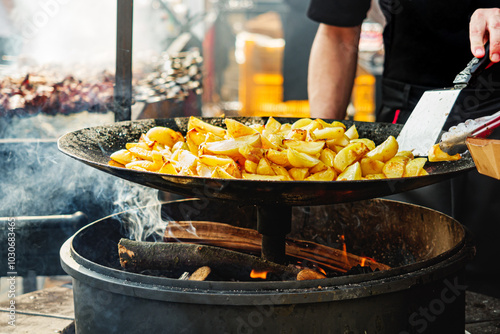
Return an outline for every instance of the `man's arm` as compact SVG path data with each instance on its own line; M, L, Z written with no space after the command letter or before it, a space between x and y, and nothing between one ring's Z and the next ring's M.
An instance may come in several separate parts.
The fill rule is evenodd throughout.
M489 57L492 62L500 62L500 8L489 8L487 9L477 9L471 17L470 26L470 34L471 50L474 56L481 58L485 55L484 44L488 39L490 42L490 52Z
M308 94L310 105L311 117L318 118L345 119L347 106L348 106L356 72L358 55L358 49L360 34L360 26L346 28L336 27L324 24L320 25L311 49L308 72Z

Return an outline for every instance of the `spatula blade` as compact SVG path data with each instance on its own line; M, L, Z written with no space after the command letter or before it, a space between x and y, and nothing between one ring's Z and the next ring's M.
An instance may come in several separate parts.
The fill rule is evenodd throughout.
M444 90L436 90L428 91L424 93L414 109L397 138L400 151L412 151L415 156L427 156L430 148L436 143L439 138L440 133L450 113L461 90L459 89L446 89Z

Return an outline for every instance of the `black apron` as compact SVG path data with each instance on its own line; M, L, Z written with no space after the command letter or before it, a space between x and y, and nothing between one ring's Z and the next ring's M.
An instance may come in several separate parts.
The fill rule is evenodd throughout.
M469 47L468 26L470 15L478 8L499 6L498 1L450 0L380 0L381 6L388 22L384 35L386 51L386 60L382 85L382 104L376 114L378 122L390 122L405 123L424 91L432 89L450 87L456 74L463 69L472 57ZM500 181L481 175L475 170L454 179L405 193L389 196L390 198L428 207L452 216L471 230L477 246L477 254L472 264L468 266L469 274L483 275L500 274L500 267L491 264L491 259L500 254ZM488 115L500 110L500 64L496 64L484 73L471 89L464 90L460 95L444 128L448 128L466 120ZM489 138L500 137L497 132Z

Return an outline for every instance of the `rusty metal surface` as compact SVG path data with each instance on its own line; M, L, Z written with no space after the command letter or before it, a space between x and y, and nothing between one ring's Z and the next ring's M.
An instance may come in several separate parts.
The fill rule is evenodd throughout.
M430 175L411 178L399 178L395 179L330 182L314 181L261 181L237 179L233 180L173 175L153 173L108 166L111 153L124 148L126 143L137 141L141 134L156 126L166 126L185 134L187 130L188 118L171 118L121 122L110 125L88 128L66 134L58 140L58 147L64 153L84 163L111 174L143 185L186 196L207 197L225 200L240 201L243 193L246 203L260 205L316 205L346 202L384 196L418 188L448 179L466 171L472 170L475 166L471 157L467 153L460 161L433 163L429 163L424 167ZM372 139L378 145L391 135L396 136L401 129L401 125L384 123L355 122L360 136ZM248 124L265 124L267 117L235 117L238 121ZM209 123L224 127L224 118L201 118ZM275 118L282 123L293 123L297 118ZM348 126L353 125L351 121L343 121Z

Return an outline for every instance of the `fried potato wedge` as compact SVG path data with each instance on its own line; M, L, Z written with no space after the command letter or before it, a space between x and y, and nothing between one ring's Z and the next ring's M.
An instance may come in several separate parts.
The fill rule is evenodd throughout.
M163 127L157 126L159 127L154 127L149 130L146 135L150 140L159 142L160 143L171 148L172 148L175 143L179 141L184 141L184 138L182 134L169 128Z
M325 147L326 143L324 140L312 141L302 141L287 139L283 139L283 143L286 147L291 148L299 152L305 153L309 155L315 156L315 155L320 153L323 148Z
M338 181L344 181L361 180L362 178L362 174L361 167L359 162L355 162L355 163L347 167L342 173L338 175L337 180Z
M122 149L111 154L110 158L115 161L123 165L125 165L135 160L136 156L126 149Z
M404 156L395 156L386 162L382 170L382 173L388 178L402 178L405 171L406 165L408 163L409 159L408 157Z
M337 174L333 168L327 167L325 170L312 174L305 178L306 181L332 181L336 178Z
M300 181L305 180L305 179L309 174L309 168L303 167L304 168L299 168L296 167L292 168L288 171L293 180Z
M305 153L300 152L290 147L287 151L287 157L290 164L294 167L312 167L319 163L321 161L320 160Z
M428 160L431 162L449 161L453 161L460 160L462 156L458 153L452 156L445 152L440 149L439 144L434 144L430 149L428 153Z
M336 154L334 161L334 167L338 172L342 172L349 166L362 158L369 150L367 146L362 142L357 142L352 144L347 145L346 147Z
M389 136L385 141L372 150L366 154L366 157L384 162L386 162L396 155L399 147L397 142L394 136Z
M225 121L226 126L228 135L233 138L237 138L239 137L251 135L258 132L258 131L236 120L230 118L226 118Z
M196 117L192 116L189 118L188 125L188 130L195 128L199 130L212 133L219 137L224 138L226 134L226 130L220 127L216 126L213 125L203 121Z
M256 147L261 147L261 135L258 133L256 133L251 135L228 139L224 140L205 143L204 150L216 155L224 155L232 157L240 156L239 150L240 146L245 144Z
M365 157L360 160L360 164L362 172L362 175L365 176L372 174L378 174L382 173L382 170L385 164L384 162L366 157Z
M403 175L403 177L410 177L419 176L424 167L427 160L426 158L418 158L411 160L409 160L405 167L405 171Z

